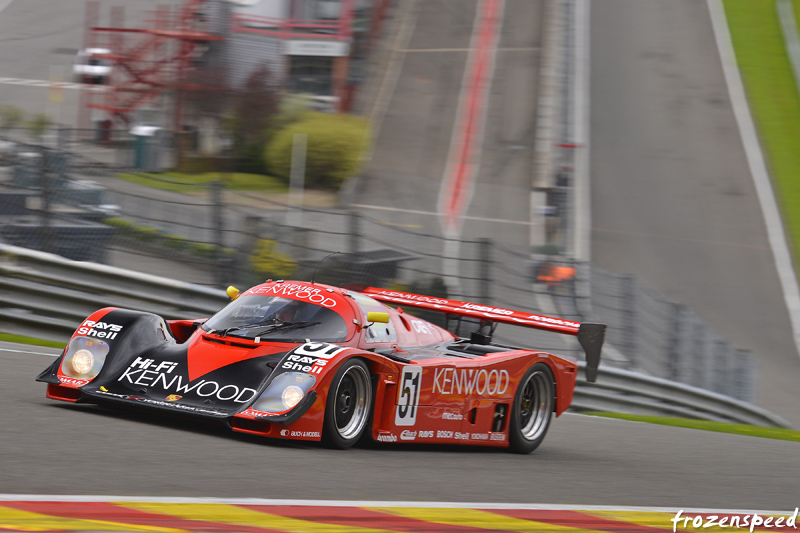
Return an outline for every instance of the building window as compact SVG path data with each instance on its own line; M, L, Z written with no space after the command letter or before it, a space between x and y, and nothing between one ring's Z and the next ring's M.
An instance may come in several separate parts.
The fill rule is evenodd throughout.
M290 63L290 74L289 87L291 92L300 93L305 93L317 95L332 95L333 57L305 56L291 56Z

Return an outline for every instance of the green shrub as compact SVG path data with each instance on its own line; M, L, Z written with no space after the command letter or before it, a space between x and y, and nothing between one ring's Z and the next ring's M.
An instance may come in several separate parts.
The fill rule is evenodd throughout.
M44 113L37 113L25 124L28 129L29 136L33 139L37 141L41 139L45 132L53 123L51 119Z
M250 262L253 272L265 279L287 279L292 277L297 267L297 263L287 255L277 251L276 241L264 239L260 239L256 244L253 252L250 257Z
M21 109L13 105L7 104L3 104L0 108L0 128L5 129L11 129L16 127L23 121L23 113Z
M135 228L135 231L141 239L147 242L152 242L158 240L162 233L159 229L151 227L145 226L139 226Z
M179 235L170 234L166 234L162 236L164 246L178 251L186 249L188 244L187 240L183 237Z
M135 225L131 222L125 219L114 217L110 217L103 220L105 224L116 228L122 230L123 233L133 233L135 230Z
M315 112L306 112L300 121L289 125L277 133L267 147L264 153L265 162L274 174L283 178L288 182L291 169L293 140L296 133L303 133L307 135L307 149L305 165L305 186L315 188L338 189L345 179L357 173L368 143L369 123L365 118L349 115L338 115Z
M213 244L201 243L192 243L191 246L192 249L195 254L201 257L208 258L213 258L215 255L217 247Z

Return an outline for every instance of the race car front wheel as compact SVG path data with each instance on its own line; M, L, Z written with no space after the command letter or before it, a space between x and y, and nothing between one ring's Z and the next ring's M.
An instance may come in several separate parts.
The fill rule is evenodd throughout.
M341 449L349 448L357 442L367 428L372 398L372 388L368 366L364 362L358 359L349 359L344 362L335 374L330 387L327 398L323 431L323 441L328 446Z
M509 426L509 447L512 452L525 454L530 453L540 445L548 430L553 412L555 389L553 374L547 365L543 363L537 363L527 371L521 380L514 399Z

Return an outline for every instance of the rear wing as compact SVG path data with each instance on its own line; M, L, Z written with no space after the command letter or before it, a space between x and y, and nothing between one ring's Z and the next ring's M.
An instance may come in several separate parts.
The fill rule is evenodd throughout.
M429 310L457 316L475 318L485 322L509 324L576 336L586 355L586 379L590 382L596 381L602 346L604 341L606 324L585 322L581 323L542 315L459 301L383 289L345 284L344 288L355 290L382 302Z

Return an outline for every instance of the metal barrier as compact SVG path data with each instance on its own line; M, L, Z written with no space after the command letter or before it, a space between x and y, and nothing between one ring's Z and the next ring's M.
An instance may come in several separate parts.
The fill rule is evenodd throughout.
M791 428L790 424L780 417L755 405L713 392L683 384L634 372L601 366L596 383L588 383L579 375L571 408L575 411L605 411L635 414L698 419L729 423L736 423ZM581 374L586 363L580 362Z
M113 306L157 313L167 319L210 316L228 302L224 291L160 277L94 263L72 261L56 255L0 243L0 315L2 332L31 336L51 340L63 340L69 337L81 320L99 308Z
M99 307L116 306L154 312L168 319L209 316L228 302L225 291L93 263L73 261L51 254L8 245L0 244L0 321L0 331L53 340L65 340L83 319ZM751 404L726 396L686 385L625 370L601 367L598 383L591 384L580 378L575 391L573 409L663 415L770 426L789 427L781 418Z

